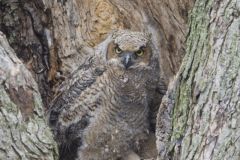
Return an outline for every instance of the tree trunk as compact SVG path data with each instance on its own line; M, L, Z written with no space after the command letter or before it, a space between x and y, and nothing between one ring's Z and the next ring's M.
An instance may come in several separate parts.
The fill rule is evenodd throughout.
M190 19L189 26L190 31L187 37L187 45L186 54L179 72L174 81L169 87L167 95L163 99L158 116L157 132L159 159L163 158L166 150L168 151L168 158L186 160L239 160L240 158L240 103L240 56L239 52L240 46L240 33L239 29L240 19L240 2L228 0L223 1L213 0L197 0L194 5L193 11L189 18Z
M38 89L37 85L29 71L25 68L21 61L17 58L13 50L9 45L5 36L0 31L0 138L1 136L0 145L0 159L34 159L51 160L57 158L57 153L56 146L53 140L51 132L49 128L46 124L44 120L44 112L41 98Z

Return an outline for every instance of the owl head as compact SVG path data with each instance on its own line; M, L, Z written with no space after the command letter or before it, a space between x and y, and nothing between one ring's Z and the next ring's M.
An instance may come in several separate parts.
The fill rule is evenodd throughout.
M150 64L150 60L152 56L152 53L150 45L150 38L151 38L150 34L145 33L141 32L135 32L127 30L118 30L120 31L115 31L112 35L112 40L109 44L107 50L106 59L109 66L112 66L119 67L126 70L141 69L148 68Z

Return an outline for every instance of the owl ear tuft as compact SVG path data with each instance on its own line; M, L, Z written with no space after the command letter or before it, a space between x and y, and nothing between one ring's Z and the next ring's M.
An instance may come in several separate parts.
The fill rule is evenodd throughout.
M122 35L124 31L122 30L114 29L116 30L112 30L111 35L112 33L112 38L113 40L120 35Z
M147 37L148 41L151 41L152 39L152 33L146 32L144 32L145 36Z

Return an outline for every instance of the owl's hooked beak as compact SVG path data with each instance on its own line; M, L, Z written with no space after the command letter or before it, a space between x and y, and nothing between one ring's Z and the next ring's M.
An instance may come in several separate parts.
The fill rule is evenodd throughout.
M124 53L122 58L122 62L125 67L125 69L128 69L133 63L133 53L127 52L128 53Z

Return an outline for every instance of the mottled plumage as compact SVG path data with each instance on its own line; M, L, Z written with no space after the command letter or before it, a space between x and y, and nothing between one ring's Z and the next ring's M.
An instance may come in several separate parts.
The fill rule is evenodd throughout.
M101 46L100 48L96 49L96 53L89 56L86 60L71 77L62 84L64 91L58 94L52 103L49 113L49 124L52 128L60 150L60 159L96 160L111 160L123 159L133 152L137 152L141 150L141 144L147 139L150 128L150 117L149 112L159 103L153 101L159 95L157 91L159 80L159 67L157 55L153 54L151 45L150 35L145 33L128 31L128 30L114 31Z

